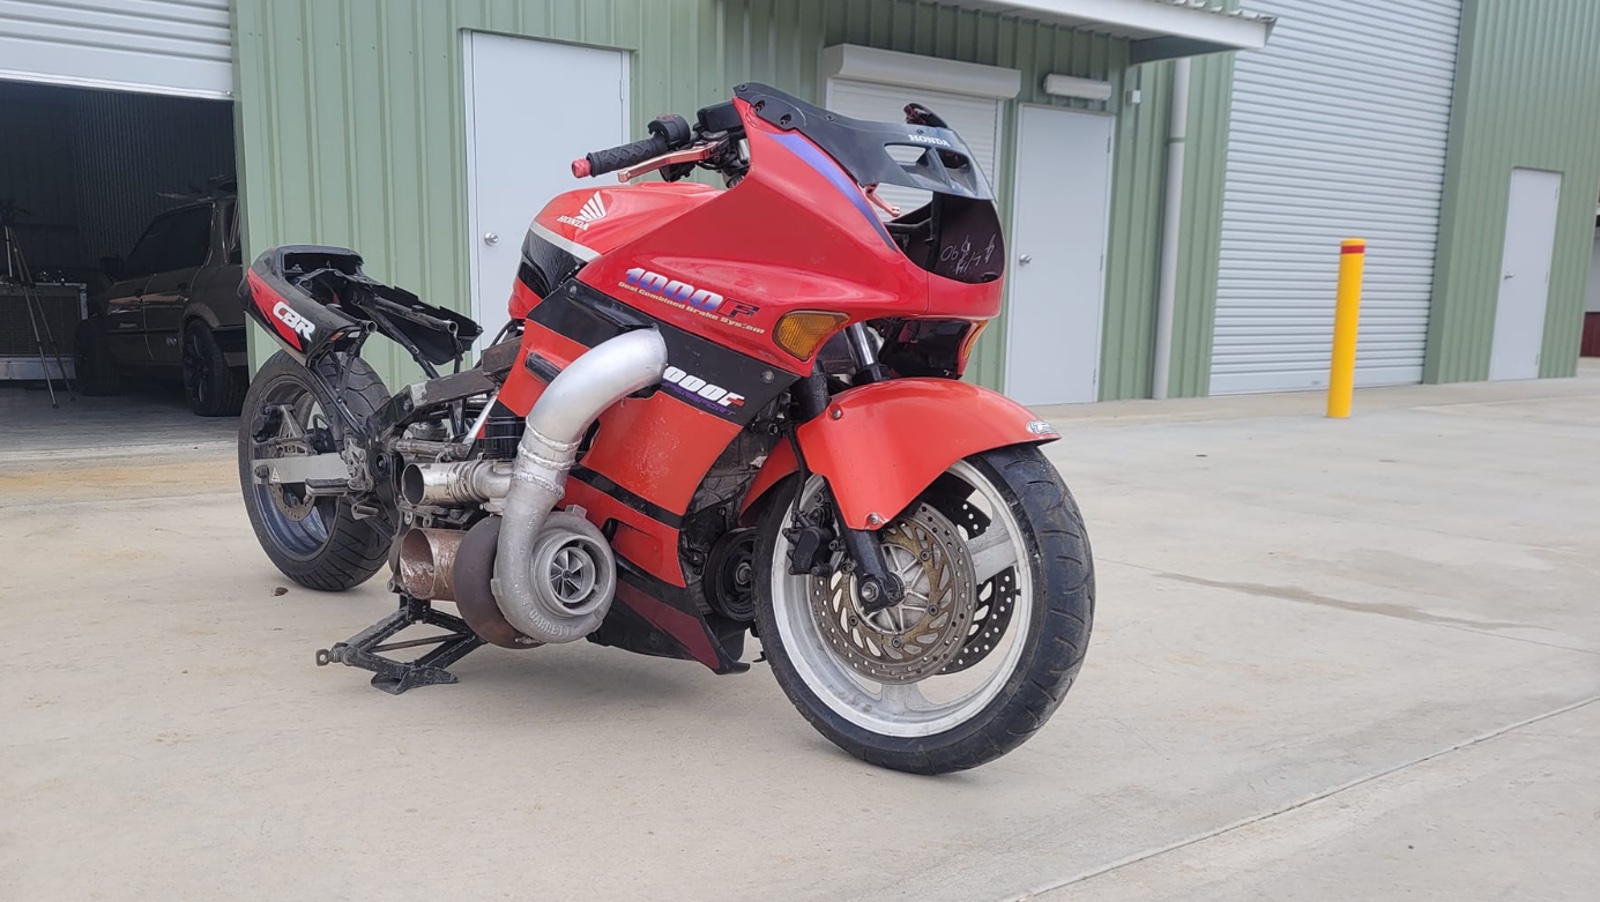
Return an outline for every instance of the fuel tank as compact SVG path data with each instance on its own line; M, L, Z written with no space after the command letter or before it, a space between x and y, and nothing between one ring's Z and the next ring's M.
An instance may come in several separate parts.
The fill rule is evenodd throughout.
M526 278L518 281L531 283L532 297L524 290L514 291L507 308L512 319L522 319L537 301L586 262L635 239L708 202L722 192L711 186L690 182L642 182L636 184L574 190L556 196L537 214L527 233L522 250Z

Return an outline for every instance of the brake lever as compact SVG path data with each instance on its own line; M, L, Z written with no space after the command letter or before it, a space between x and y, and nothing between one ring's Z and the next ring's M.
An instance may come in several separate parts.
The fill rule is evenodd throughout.
M618 181L624 183L653 171L672 165L702 162L716 155L726 144L726 139L708 143L661 155L632 167L617 171Z

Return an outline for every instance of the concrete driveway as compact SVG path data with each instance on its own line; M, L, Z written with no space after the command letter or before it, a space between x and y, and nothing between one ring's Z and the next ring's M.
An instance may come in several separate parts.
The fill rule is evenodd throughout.
M1321 420L1314 395L1103 405L1053 413L1068 437L1050 450L1083 505L1098 555L1100 598L1094 640L1082 677L1049 727L1016 753L976 772L926 779L875 769L837 752L793 713L763 665L734 678L587 645L476 653L457 666L461 684L387 697L352 669L312 667L313 651L362 628L392 607L378 580L342 597L305 592L277 575L257 548L237 496L230 452L215 440L127 454L34 446L0 422L0 582L7 616L0 681L0 896L9 899L865 899L1592 899L1600 878L1600 372L1572 381L1363 391L1350 422Z

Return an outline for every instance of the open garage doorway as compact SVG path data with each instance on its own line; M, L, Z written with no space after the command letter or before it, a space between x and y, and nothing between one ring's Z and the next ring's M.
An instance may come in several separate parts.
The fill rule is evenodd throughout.
M225 417L236 414L247 376L243 315L236 292L241 273L234 140L234 106L231 101L0 80L0 203L6 211L14 246L30 272L0 265L0 419L9 425L0 434L27 435L30 423L48 432L129 435L157 422L167 431L190 423L199 435L222 429L194 415ZM69 401L64 380L71 379L80 400ZM52 412L51 387L60 405Z

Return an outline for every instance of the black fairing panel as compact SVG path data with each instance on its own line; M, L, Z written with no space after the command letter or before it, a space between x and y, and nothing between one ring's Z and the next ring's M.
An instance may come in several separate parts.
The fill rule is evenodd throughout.
M303 329L295 334L303 346L292 349L304 357L313 357L331 342L350 342L374 331L416 350L417 356L435 365L448 362L463 354L483 331L472 319L450 310L423 302L409 291L376 281L362 272L362 258L351 249L323 246L293 245L271 248L261 254L251 266L251 273L276 296L269 298L254 297L248 278L239 288L248 312L273 335L283 336L283 326L267 317L281 301L312 326L308 336Z
M735 95L755 106L756 115L782 129L798 131L834 158L860 185L889 184L980 200L993 200L993 192L969 148L954 130L929 125L877 122L855 119L814 106L768 85L749 83L735 86ZM887 150L893 146L918 148L924 151L912 162L898 162Z
M547 297L554 289L582 267L583 262L574 255L543 238L530 229L522 246L522 270L518 275L539 298Z

